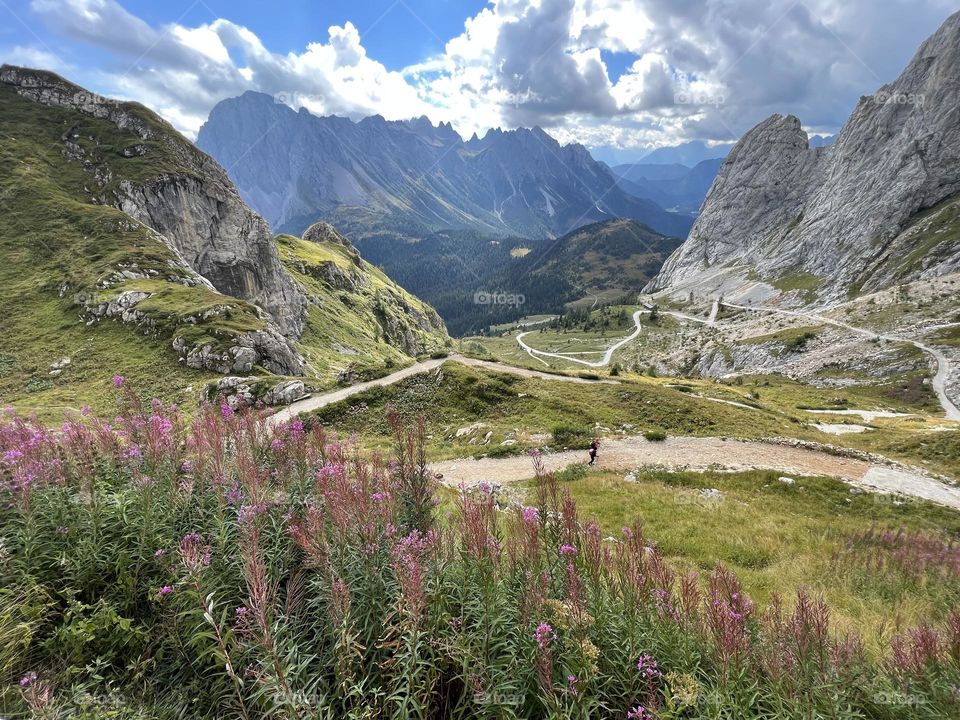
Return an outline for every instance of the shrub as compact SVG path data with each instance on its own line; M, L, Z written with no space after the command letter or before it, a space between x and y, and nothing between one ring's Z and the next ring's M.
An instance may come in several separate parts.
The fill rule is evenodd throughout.
M554 443L562 447L584 447L588 446L594 437L594 433L590 428L566 425L557 425L552 430L552 434Z
M643 435L646 440L653 442L658 442L666 440L667 436L666 432L662 430L658 429L652 429L644 432Z
M579 516L575 503L534 453L534 506L502 510L499 493L487 486L458 493L449 523L435 521L436 492L422 458L422 423L393 420L397 455L389 462L316 424L308 430L297 420L273 423L266 413L205 405L192 420L158 402L142 404L119 377L120 399L115 420L75 416L54 433L9 411L0 415L0 525L3 529L0 600L0 664L8 680L0 690L2 713L12 717L296 718L575 717L772 718L957 717L960 670L960 612L945 625L898 630L881 657L868 656L857 636L831 627L827 604L801 590L789 604L777 596L762 610L744 592L735 575L720 565L706 575L676 573L637 521L614 542L606 542L597 523ZM869 537L858 538L851 563L880 545L896 551L905 567L930 556L930 572L957 551L920 538ZM912 699L903 713L877 699L902 695Z
M556 473L556 480L561 483L578 481L587 476L587 467L581 463L575 463L565 467Z

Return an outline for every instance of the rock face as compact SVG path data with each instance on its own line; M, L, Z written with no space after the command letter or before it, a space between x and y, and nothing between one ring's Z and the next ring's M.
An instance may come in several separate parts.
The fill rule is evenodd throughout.
M173 172L158 172L168 164L157 162L157 172L141 174L136 179L112 178L108 172L95 173L95 181L104 193L97 200L117 207L157 232L195 271L209 280L218 291L262 306L285 336L296 339L303 330L306 303L302 292L282 268L268 224L246 206L223 169L182 137L170 126L141 106L101 97L72 84L51 73L4 65L0 70L0 82L14 87L19 95L39 103L69 109L106 120L150 143L135 144L119 151L125 159L162 154L176 165Z
M198 134L197 145L228 167L244 198L277 228L297 235L320 218L330 221L356 241L385 231L410 235L451 228L476 230L486 234L533 236L562 234L578 226L615 217L634 218L665 234L684 236L693 222L690 216L667 212L651 201L637 198L616 186L616 178L580 145L562 146L540 128L490 132L484 137L464 142L448 123L433 127L426 118L391 123L376 115L357 122L342 117L316 117L304 110L298 112L264 94L251 92L218 104Z
M116 198L120 209L162 234L200 275L205 277L222 293L250 301L264 308L283 333L292 338L298 338L303 330L305 303L303 292L283 271L268 223L247 208L227 178L208 175L203 180L185 176L161 176L145 186L121 181Z
M955 233L941 232L939 236L917 231L916 224L946 210L960 190L960 13L951 16L921 47L901 77L872 96L862 98L832 147L811 148L797 118L776 115L762 122L741 139L722 166L687 241L666 263L650 289L695 285L699 278L714 275L723 267L733 267L770 281L806 273L820 278L816 301L835 301L854 291L875 289L894 283L955 270L960 264L960 246Z

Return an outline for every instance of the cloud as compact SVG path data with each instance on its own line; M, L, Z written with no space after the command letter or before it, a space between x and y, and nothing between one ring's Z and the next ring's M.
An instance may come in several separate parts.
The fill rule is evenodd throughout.
M176 24L153 28L112 0L33 0L32 10L60 35L110 52L110 65L92 76L101 90L146 103L193 138L215 102L251 89L281 96L296 107L303 106L318 114L341 114L356 117L379 113L392 120L433 111L399 72L388 71L384 65L368 57L353 24L329 27L327 41L310 43L302 53L277 54L268 50L254 32L225 18L192 28Z
M93 68L84 51L68 57L76 72L46 47L24 44L0 49L6 60L58 69L100 91L142 101L157 110L187 134L194 135L216 101L253 89L282 96L291 104L322 114L334 113L354 117L378 113L392 120L428 114L434 121L449 120L464 136L492 128L541 125L560 138L611 147L642 148L691 140L732 141L772 112L796 113L810 129L835 133L860 96L893 79L920 44L952 11L951 0L889 0L881 4L868 0L680 0L494 0L464 22L463 32L447 41L442 53L400 70L390 70L368 53L354 24L332 25L325 36L296 52L279 53L269 50L253 30L221 17L193 27L177 23L155 27L128 11L116 0L32 0L30 8L56 40L98 50ZM632 58L614 82L604 61L605 51Z

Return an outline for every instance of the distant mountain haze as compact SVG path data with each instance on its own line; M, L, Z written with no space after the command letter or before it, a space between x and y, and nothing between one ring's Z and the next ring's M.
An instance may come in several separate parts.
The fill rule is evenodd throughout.
M705 160L710 160L725 157L733 146L733 142L711 146L702 141L691 141L674 146L658 148L641 158L640 163L648 165L656 164L663 165L679 164L691 167Z
M641 163L628 165L619 165L610 169L618 178L618 185L624 190L636 196L649 199L672 211L694 215L698 212L723 162L721 158L702 161L692 168L679 164L662 165Z

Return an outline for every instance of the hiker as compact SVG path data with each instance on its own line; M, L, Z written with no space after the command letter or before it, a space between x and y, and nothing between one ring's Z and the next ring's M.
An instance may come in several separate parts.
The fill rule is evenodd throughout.
M588 465L592 466L597 458L600 442L599 438L594 438L591 444L589 449L589 453L590 459Z

